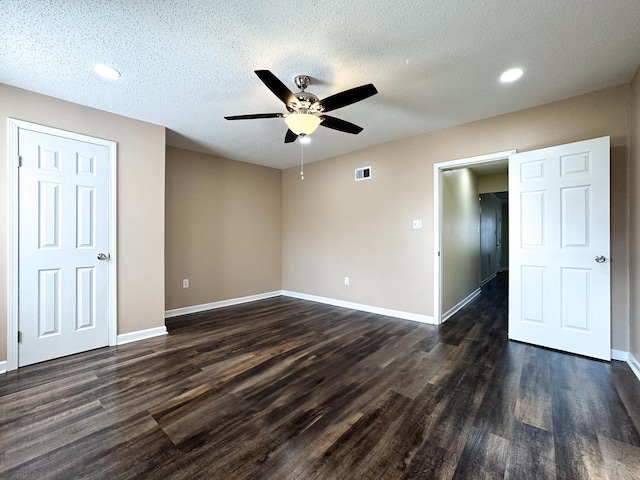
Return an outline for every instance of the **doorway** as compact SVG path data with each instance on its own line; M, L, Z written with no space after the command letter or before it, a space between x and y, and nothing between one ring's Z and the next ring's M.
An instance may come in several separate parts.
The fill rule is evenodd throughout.
M434 324L440 324L466 305L480 293L479 285L480 273L480 233L479 214L477 218L477 238L473 240L477 248L477 272L476 276L477 290L469 291L466 297L455 300L454 304L443 308L443 298L444 288L443 275L444 241L443 217L445 213L443 209L444 177L445 172L452 172L472 168L485 173L508 171L508 157L516 151L510 150L495 153L434 164L434 294ZM479 205L477 191L474 195L475 206Z
M493 188L482 188L483 183L489 182L497 175L478 176L478 186L480 206L480 286L484 285L490 281L508 265L508 191L493 192ZM508 180L508 175L505 171L501 176L505 184Z
M9 158L11 162L9 185L9 263L7 342L7 370L13 370L21 366L104 346L116 344L116 143L110 141L64 131L9 118Z
M512 202L509 228L513 247L510 251L509 260L513 273L509 278L509 339L605 360L611 359L611 335L609 178L610 146L609 136L577 142L508 155L509 185L509 198ZM445 249L451 246L443 239L443 219L442 196L443 174L454 169L470 169L475 164L488 165L491 160L499 161L496 154L434 165L435 223L434 323L442 323L448 316L443 315L442 291L448 287L443 280ZM471 295L458 304L461 309L475 297Z

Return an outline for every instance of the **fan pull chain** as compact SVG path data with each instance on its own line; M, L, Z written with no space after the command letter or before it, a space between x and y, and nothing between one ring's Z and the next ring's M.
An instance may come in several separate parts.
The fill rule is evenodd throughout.
M304 180L304 145L301 141L300 143L301 147L301 162L300 179L303 180Z

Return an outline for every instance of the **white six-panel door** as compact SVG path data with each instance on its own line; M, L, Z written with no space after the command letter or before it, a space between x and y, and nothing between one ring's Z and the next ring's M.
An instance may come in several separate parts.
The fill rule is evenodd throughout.
M509 161L510 256L509 303L509 337L515 340L610 361L610 201L609 136L596 139L511 155Z
M19 277L18 314L21 340L18 347L18 364L21 366L109 345L108 304L109 220L109 147L20 128L19 133L19 153L22 163L19 169L18 266ZM102 252L104 260L97 259Z

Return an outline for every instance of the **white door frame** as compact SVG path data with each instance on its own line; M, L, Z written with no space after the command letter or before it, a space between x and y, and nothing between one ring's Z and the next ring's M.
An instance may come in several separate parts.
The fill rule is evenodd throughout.
M433 316L435 325L442 324L442 307L441 303L442 299L441 285L442 281L442 258L440 254L442 242L442 171L461 168L502 160L508 160L509 155L516 153L516 150L510 150L444 162L435 163L433 169L434 191L434 312Z
M117 345L117 240L116 161L117 146L116 142L83 135L19 120L8 118L8 191L9 195L8 204L7 291L7 371L18 369L18 328L19 324L18 311L18 262L19 258L18 245L18 237L19 233L18 224L19 191L18 184L19 148L19 129L24 129L84 142L92 143L104 146L109 149L109 199L108 203L109 241L110 260L108 264L108 285L109 291L107 319L108 317L109 346Z

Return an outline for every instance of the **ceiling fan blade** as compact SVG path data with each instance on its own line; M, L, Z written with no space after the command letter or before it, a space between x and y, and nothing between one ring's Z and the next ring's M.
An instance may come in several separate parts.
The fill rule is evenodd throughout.
M268 70L256 70L255 72L257 75L270 90L286 105L292 102L299 103L297 97L272 73Z
M373 84L367 84L344 91L330 96L319 101L319 104L324 107L324 112L328 112L357 102L367 98L378 93L377 90Z
M283 113L266 113L262 114L251 114L245 115L227 116L223 117L228 120L239 120L254 119L275 118L279 118L283 117Z
M329 128L343 132L354 134L360 133L364 129L359 126L349 122L331 116L323 115L319 117L323 119L320 125Z
M287 143L291 143L295 141L297 138L299 136L289 129L288 129L286 133L284 142Z

